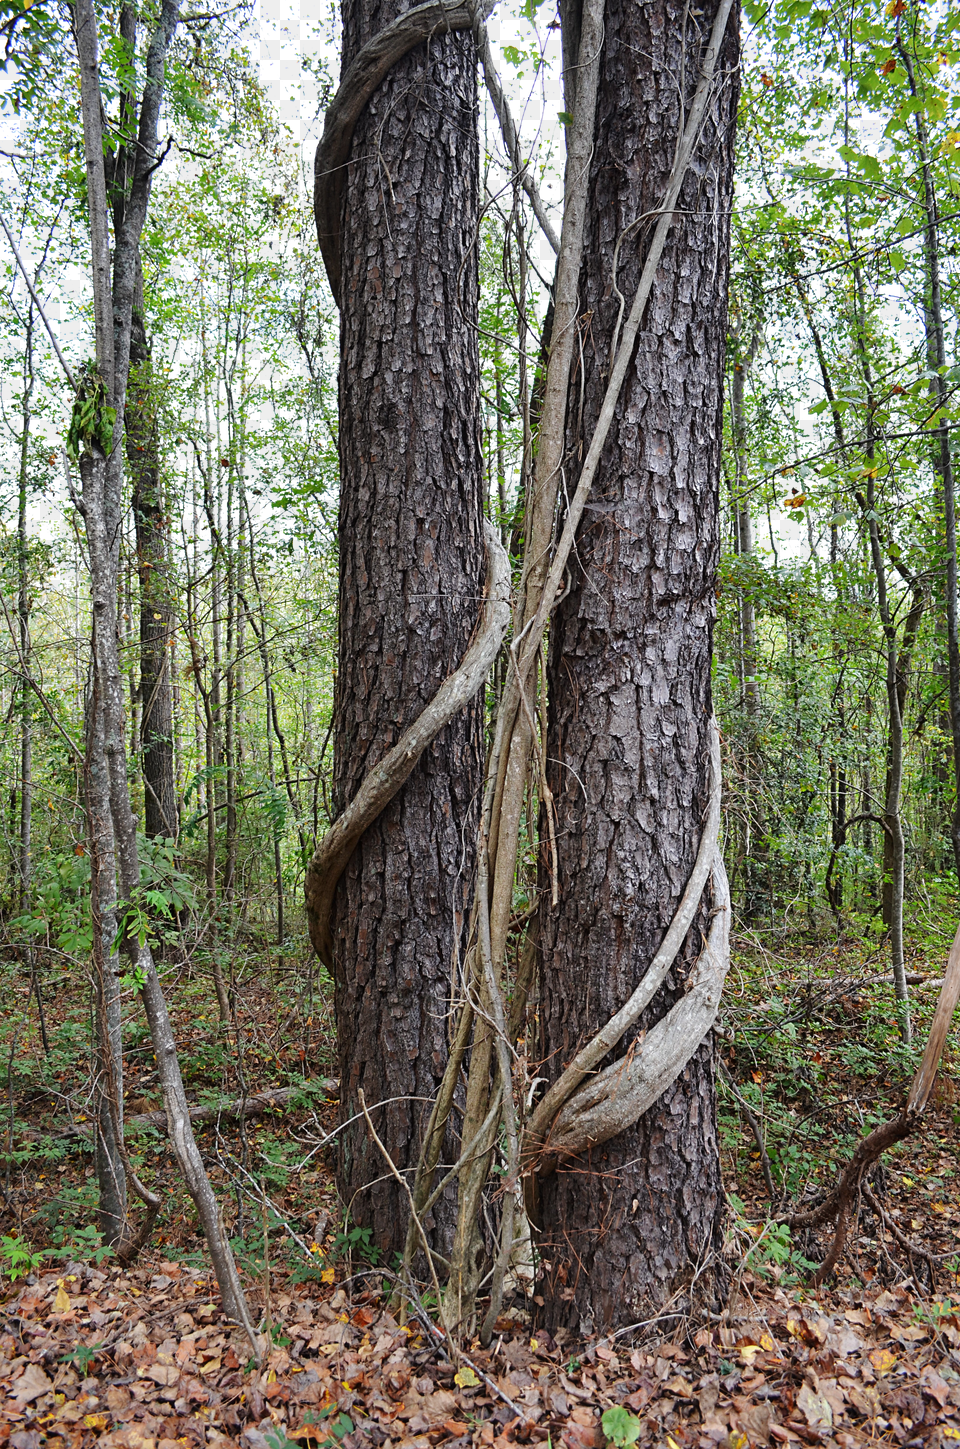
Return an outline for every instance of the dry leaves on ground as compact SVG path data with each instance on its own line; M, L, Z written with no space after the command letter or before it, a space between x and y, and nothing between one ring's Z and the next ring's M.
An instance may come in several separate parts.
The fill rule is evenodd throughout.
M525 1314L504 1316L490 1351L470 1350L469 1363L447 1364L441 1343L420 1326L404 1327L371 1291L349 1302L342 1288L297 1287L274 1293L270 1307L276 1342L259 1372L249 1365L249 1345L219 1312L208 1275L165 1261L155 1270L96 1269L75 1264L21 1284L4 1306L0 1347L0 1449L88 1449L183 1449L203 1445L239 1445L243 1449L358 1449L389 1444L408 1449L524 1446L547 1442L562 1449L602 1449L602 1413L618 1404L637 1417L640 1444L679 1449L741 1449L769 1445L818 1445L839 1449L866 1443L960 1449L960 1306L944 1300L916 1302L905 1289L798 1299L749 1280L738 1308L716 1325L686 1328L638 1347L616 1341L562 1342L524 1326Z

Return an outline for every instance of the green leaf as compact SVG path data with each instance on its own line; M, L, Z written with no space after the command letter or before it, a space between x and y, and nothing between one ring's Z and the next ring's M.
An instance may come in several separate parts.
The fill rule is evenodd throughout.
M560 111L558 114L558 118L564 126L569 126L573 124L573 115L565 111Z
M622 1406L617 1406L606 1410L601 1419L601 1426L607 1439L620 1449L626 1449L638 1440L641 1428L641 1421Z

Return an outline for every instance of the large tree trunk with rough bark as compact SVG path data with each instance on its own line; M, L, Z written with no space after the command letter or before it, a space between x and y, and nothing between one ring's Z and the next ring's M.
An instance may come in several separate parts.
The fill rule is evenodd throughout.
M335 804L340 810L460 661L478 617L484 578L477 324L478 145L475 41L470 33L438 34L397 63L374 94L354 133L343 204L340 405L340 643L336 701ZM393 802L363 836L336 892L333 930L343 1118L354 1117L361 1088L380 1136L400 1169L415 1167L429 1107L446 1062L449 1002L465 945L483 769L482 694L434 740ZM341 1133L340 1187L351 1213L386 1254L402 1249L408 1208L361 1119ZM350 0L344 7L344 70L362 46L405 7L391 0ZM438 1247L451 1240L452 1210L442 1202L435 1211Z
M637 350L579 535L570 591L554 617L550 640L548 766L557 812L560 905L541 916L543 1074L551 1079L628 997L643 976L670 923L694 862L709 794L710 665L714 614L723 367L738 49L736 11L728 25L710 107L654 284ZM718 1246L723 1199L716 1128L713 1053L709 1037L675 1082L635 1126L542 1180L539 1204L546 1324L605 1329L642 1320L690 1284ZM620 291L631 305L653 224L633 224L657 212L670 173L681 116L679 81L690 105L717 4L693 13L678 0L608 0L581 290L583 378L574 378L577 416L568 436L574 469L593 427L604 391ZM619 1056L680 997L707 930L711 901L705 899L672 971L639 1024L619 1045Z

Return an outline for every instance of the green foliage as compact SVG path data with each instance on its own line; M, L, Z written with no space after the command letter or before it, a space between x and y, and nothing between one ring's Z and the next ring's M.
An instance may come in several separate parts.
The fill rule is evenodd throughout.
M321 1449L334 1449L349 1434L354 1431L354 1424L348 1414L331 1405L319 1411L307 1411L304 1417L304 1424L322 1426L325 1432L310 1436ZM283 1430L279 1428L266 1430L265 1436L270 1449L300 1449L299 1445L287 1438Z
M62 1355L59 1362L75 1366L79 1371L82 1377L86 1377L91 1365L95 1362L102 1352L101 1344L91 1345L79 1344Z
M381 1253L379 1247L373 1243L372 1228L356 1226L342 1230L337 1234L327 1257L334 1261L340 1258L357 1258L374 1268L379 1264Z
M86 363L79 375L77 392L66 437L66 449L69 457L76 463L82 455L90 454L95 447L104 457L112 451L116 421L116 409L107 405L105 385L94 363Z
M25 1241L17 1237L4 1234L0 1239L0 1270L13 1281L35 1271L40 1267L45 1256L44 1251L34 1252Z
M816 1268L817 1264L804 1257L793 1245L789 1228L786 1223L770 1219L759 1225L748 1222L743 1201L735 1194L729 1193L727 1197L729 1205L742 1229L757 1240L746 1255L744 1263L762 1276L772 1276L787 1285L798 1282Z
M90 875L89 859L83 846L76 846L68 853L47 855L38 862L30 911L11 919L10 926L12 932L33 942L54 947L68 957L75 959L85 959L92 948L92 930L90 919L88 890Z
M638 1417L621 1406L615 1406L606 1410L601 1417L601 1426L606 1439L618 1449L626 1449L638 1440L642 1425Z

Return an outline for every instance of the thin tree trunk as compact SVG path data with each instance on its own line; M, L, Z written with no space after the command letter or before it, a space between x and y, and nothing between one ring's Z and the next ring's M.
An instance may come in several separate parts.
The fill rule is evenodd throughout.
M945 587L945 609L947 629L949 714L953 752L956 796L950 831L957 874L960 882L960 623L958 619L958 576L955 483L946 409L950 406L946 374L947 354L941 292L939 214L926 123L922 109L914 117L923 184L925 222L924 251L927 275L928 304L925 314L929 362L937 374L930 385L939 406L944 411L933 439L932 459L935 475L939 479L944 515L946 566ZM901 22L898 17L898 51L904 63L911 93L915 98L917 91L913 61L899 34Z
M891 963L901 1039L908 1044L913 1036L903 952L903 906L905 851L901 814L901 799L903 768L903 713L907 660L898 656L896 626L889 600L880 531L875 504L876 401L872 367L867 341L868 312L862 270L856 260L852 261L854 342L866 391L866 437L867 479L866 496L857 494L867 520L871 562L877 591L877 603L885 646L885 680L888 710L887 764L884 815L883 875L881 893L884 920L890 931ZM844 220L850 256L855 259L859 254L854 239L850 216L850 187L844 193ZM844 135L850 142L849 79L845 81ZM918 624L922 601L915 591L914 604ZM902 563L897 564L898 571L906 573Z
M132 507L135 525L140 612L140 743L144 791L144 832L150 839L179 837L179 817L174 771L172 687L170 653L174 621L168 574L168 520L162 493L155 404L151 394L151 364L143 313L143 280L138 254L131 346L131 385L128 393L125 423L125 444L132 486Z
M469 33L437 34L394 66L372 98L354 133L343 211L340 400L340 633L334 774L335 813L353 798L364 776L420 712L464 653L478 616L484 573L476 235L479 200L475 40ZM401 1171L417 1164L424 1125L447 1058L447 1016L466 942L482 776L482 698L477 699L436 738L394 801L364 835L336 891L333 927L343 1120L338 1176L345 1203L387 1255L403 1250L408 1201L394 1180L383 1181L384 1163L357 1111L362 1087L378 1133ZM403 7L392 0L350 0L343 6L343 65ZM452 1210L444 1199L434 1213L441 1250L449 1251Z
M18 485L17 575L17 613L18 647L21 668L19 713L20 733L20 786L18 846L18 900L21 913L29 913L32 897L32 811L33 789L32 754L32 688L30 683L31 663L29 547L27 524L27 491L29 468L29 447L32 418L32 401L35 383L34 358L34 304L29 302L24 343L24 386L21 405L21 440ZM45 1054L49 1051L37 949L29 943L25 950L26 962L37 1004L39 1029Z
M756 331L744 351L737 356L734 366L731 393L731 418L737 473L737 484L735 505L736 517L737 552L741 558L751 559L754 551L753 525L747 488L748 440L744 401L746 380L760 344L760 333ZM755 715L761 706L757 673L756 612L750 588L745 586L740 593L740 630L744 704L749 715Z
M578 1047L612 1016L639 983L674 913L696 856L709 793L710 661L714 614L727 279L738 47L735 11L717 68L716 89L655 280L644 324L577 543L570 592L555 614L550 637L549 781L556 801L560 906L540 909L542 1072L553 1080ZM722 1200L711 1043L708 1039L658 1102L630 1129L542 1181L539 1205L545 1322L591 1332L637 1321L705 1273L719 1241ZM631 0L608 0L579 307L591 317L591 346L583 349L583 435L588 437L604 392L619 304L610 284L619 237L617 287L629 301L641 271L646 233L632 224L657 210L670 173L681 115L678 76L692 99L715 5L693 18L678 0L668 0L651 10ZM639 1024L641 1033L678 999L710 914L705 901L676 965ZM582 434L574 427L567 439L575 458Z
M86 766L87 807L94 879L91 902L98 1001L98 1043L102 1054L100 1095L108 1108L98 1120L98 1158L120 1162L112 1192L106 1171L100 1171L108 1196L101 1200L101 1218L113 1241L132 1239L125 1229L123 1196L127 1177L146 1207L147 1229L160 1203L137 1179L123 1145L122 1047L119 1030L119 980L113 945L119 934L137 975L151 1034L171 1140L201 1222L227 1313L245 1328L259 1361L259 1349L220 1214L194 1138L169 1017L149 945L139 946L117 925L118 909L135 897L140 881L136 824L130 801L124 731L123 685L118 645L117 594L122 487L122 426L128 381L137 253L149 202L167 55L178 20L176 0L163 0L148 49L136 147L130 146L132 177L127 184L111 262L100 80L98 23L92 0L75 0L73 15L81 73L81 98L91 241L97 357L96 377L88 380L99 414L95 431L80 440L81 510L86 529L93 608L91 705L88 714ZM132 6L124 5L120 34L132 46L136 28Z

